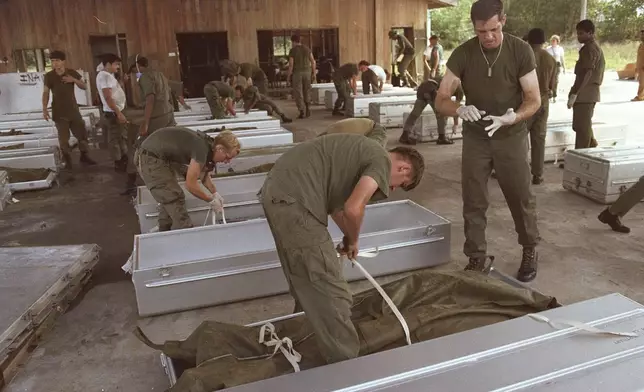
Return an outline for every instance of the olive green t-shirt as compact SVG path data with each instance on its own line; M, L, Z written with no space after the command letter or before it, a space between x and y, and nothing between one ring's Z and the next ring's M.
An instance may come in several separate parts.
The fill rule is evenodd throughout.
M592 72L591 78L585 87L578 92L572 92L577 94L577 98L576 102L583 103L593 103L600 102L600 87L603 82L603 78L605 69L605 58L602 50L595 39L583 45L579 52L579 58L575 66L575 73L579 78L583 69Z
M357 64L353 63L347 63L338 68L335 72L333 76L337 79L343 79L347 80L351 79L359 74L359 70Z
M337 133L322 136L294 146L279 158L269 173L269 177L278 183L281 189L296 200L309 211L323 224L327 224L329 214L341 210L361 177L366 176L372 177L378 183L378 189L371 200L378 201L388 197L391 163L388 152L378 141L358 134Z
M166 77L161 72L154 70L145 70L139 80L139 85L141 89L141 97L145 100L150 95L154 95L155 98L151 118L156 118L175 111L171 101L171 97L169 83Z
M63 76L67 75L77 79L82 79L81 75L76 71L72 69L65 69L64 75L58 75L55 70L50 71L44 75L44 85L48 87L52 94L52 117L54 121L63 118L69 118L79 116L80 114L75 95L75 83L63 83Z
M523 92L519 79L536 69L533 49L528 44L519 38L509 34L504 34L503 44L498 48L491 50L482 49L477 36L462 44L454 50L447 63L447 68L459 78L466 98L466 104L475 106L480 110L486 111L486 115L503 116L510 107L517 111L523 101ZM488 135L484 128L492 122L480 120L476 122L463 121L463 133L474 135ZM514 125L502 127L494 134L494 138L498 138L526 130L526 122L522 121ZM484 53L490 65L494 64L491 68L491 77L488 77L488 65L485 60Z
M203 165L212 160L212 149L205 135L184 127L166 127L158 130L149 135L142 143L141 148L154 154L161 159L175 163L188 165L192 159Z
M209 83L214 86L216 88L218 93L221 98L234 98L234 89L228 83L221 81L213 81Z
M252 78L254 81L263 80L265 75L262 69L258 66L254 64L250 63L241 63L240 68L239 75L243 76L248 79L248 78Z
M413 46L409 40L403 35L399 34L396 39L398 48L398 53L400 54L411 55L415 54L415 50Z
M242 99L245 103L249 103L256 99L260 101L266 100L266 97L260 93L259 92L258 88L254 86L252 86L245 89L243 95L242 94Z
M557 70L557 65L555 60L544 48L533 48L535 54L536 68L540 91L542 101L548 99L549 93L554 87L555 74Z
M219 64L220 64L221 73L225 76L233 76L239 74L240 68L239 64L232 60L226 59L225 60L221 60Z
M306 46L301 44L293 46L289 53L289 58L293 58L293 72L311 71L312 65L310 60L311 50Z

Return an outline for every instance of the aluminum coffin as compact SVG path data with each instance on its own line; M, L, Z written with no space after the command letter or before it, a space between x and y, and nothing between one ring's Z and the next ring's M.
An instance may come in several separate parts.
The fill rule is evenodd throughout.
M213 121L211 118L212 116L210 112L201 112L192 110L194 111L182 112L175 112L175 120L179 126L185 123L189 123L201 121ZM251 111L247 114L243 112L237 113L236 117L230 117L230 119L241 120L246 120L269 119L271 118L266 111L261 111L255 110Z
M572 125L549 126L547 130L545 145L545 155L544 162L558 161L564 158L566 151L575 149L575 133L572 129ZM619 124L593 123L593 132L599 147L608 147L625 144L628 129L627 125Z
M255 118L247 118L243 119L239 118L234 118L218 120L198 121L193 121L180 124L180 126L189 128L193 130L204 131L211 129L224 127L233 130L236 128L246 128L269 129L278 128L281 126L280 121L271 117L257 117Z
M358 94L355 96L357 97L386 96L415 95L415 91L413 89L405 87L392 87L392 89L384 91L379 94L374 94L364 95L359 88ZM338 97L337 90L333 89L325 91L325 98L324 103L326 108L330 110L333 109L334 104Z
M133 280L135 287L140 316L154 315L284 293L288 291L288 285L282 271L269 227L264 218L242 222L151 234L143 234L135 237L133 260ZM359 242L364 250L379 250L378 257L361 260L366 269L375 277L448 263L450 256L450 222L410 201L398 201L367 206ZM358 269L353 267L345 260L344 274L349 281L363 278ZM330 220L329 230L335 242L341 241L342 232Z
M290 144L247 149L243 149L237 157L228 163L217 163L216 167L217 173L232 172L238 172L248 170L254 167L269 163L274 163L280 156L291 148L297 144L294 143Z
M375 102L369 104L369 118L374 121L388 128L392 128L403 127L405 116L404 117L405 112L411 112L416 102L416 98L396 102ZM423 114L433 114L433 111L429 105L423 110Z
M335 91L335 87L334 83L320 83L316 84L313 84L311 90L311 98L312 104L317 105L325 105L325 101L326 91ZM389 91L394 89L393 85L386 82L383 86L383 91ZM362 87L362 82L358 80L357 86L360 91Z
M600 147L567 151L565 157L566 161L562 185L566 189L603 204L612 204L629 188L637 182L644 173L644 146L620 146L618 147Z
M428 105L421 116L418 118L411 131L413 138L419 142L432 142L438 140L438 128L436 116L430 106ZM446 134L449 139L462 139L462 125L459 124L455 132L449 124L446 124ZM403 118L405 122L410 114L410 113L404 113Z
M400 91L395 94L386 94L366 95L351 97L347 100L346 105L345 116L350 117L369 117L369 105L372 103L377 103L390 102L394 103L407 101L416 99L416 92L410 88L409 91Z
M225 211L227 222L232 222L264 217L264 213L256 195L263 185L267 173L249 175L219 178L214 181L218 191L225 200ZM151 229L157 226L159 211L158 203L154 199L146 186L138 187L135 207L139 220L141 233L149 233ZM202 226L209 223L205 221L211 208L208 204L185 190L185 183L181 182L181 187L184 191L187 209L194 226Z
M16 113L4 114L0 115L0 122L10 121L31 120L43 120L43 116L42 111L38 111L34 112ZM83 117L88 116L91 114L98 118L100 117L100 111L99 107L95 106L87 107L80 107L80 112Z
M3 120L1 115L0 118L0 131L7 131L13 129L19 129L19 130L35 128L51 127L53 123L50 120L49 122L43 119L41 114L40 118L17 120ZM82 117L85 123L86 129L90 129L92 126L92 120L89 114Z
M287 391L321 392L326 391L360 392L465 391L469 392L506 391L576 392L581 391L640 391L644 382L644 306L619 294L614 294L538 313L552 320L573 320L586 323L602 329L624 332L635 332L640 336L636 338L588 334L575 328L556 330L549 325L527 316L355 359L228 389L232 392Z

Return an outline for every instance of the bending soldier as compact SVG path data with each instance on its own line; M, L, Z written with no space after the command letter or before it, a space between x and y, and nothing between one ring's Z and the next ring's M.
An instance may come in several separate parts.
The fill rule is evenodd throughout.
M340 108L344 106L352 94L350 93L357 94L357 84L356 80L359 73L358 66L354 63L346 63L334 72L333 79L338 96L335 102L333 110L333 115L342 115Z
M234 91L232 86L228 83L220 81L212 81L204 86L204 93L212 115L213 119L224 119L227 111L229 113L235 117L236 113L233 105Z
M235 86L235 96L236 100L242 100L244 104L244 112L247 113L254 108L267 111L269 116L275 113L281 118L284 123L290 123L293 121L285 115L274 102L264 95L259 93L258 88L254 86L249 87L245 89L241 86Z

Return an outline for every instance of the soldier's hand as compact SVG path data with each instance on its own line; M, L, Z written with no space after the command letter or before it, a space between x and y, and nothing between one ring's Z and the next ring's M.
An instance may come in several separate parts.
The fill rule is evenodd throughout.
M492 121L492 124L486 127L485 130L488 131L489 136L491 136L499 129L504 126L513 125L516 121L517 116L513 108L509 108L504 115L500 116L487 116L483 118L483 120Z
M343 238L343 242L339 244L336 249L338 253L342 256L346 256L350 260L356 260L358 253L358 246L357 242L351 243L345 235Z
M45 109L43 111L43 118L47 121L51 120L50 119L50 116L48 111L49 110Z
M63 82L68 83L75 83L76 79L71 76L67 75L66 75L62 77Z
M478 109L473 105L462 105L456 110L457 116L465 121L475 122L481 119L486 112Z
M570 94L569 97L567 104L568 109L572 109L572 108L576 101L577 97L577 95L575 94Z
M127 122L127 120L125 116L124 116L122 112L118 112L117 115L117 119L120 124L126 124Z
M212 209L215 213L221 213L223 210L223 197L222 199L220 195L218 198L218 193L216 193L212 200L209 203Z
M144 137L147 136L148 132L148 124L142 123L139 129L139 134Z

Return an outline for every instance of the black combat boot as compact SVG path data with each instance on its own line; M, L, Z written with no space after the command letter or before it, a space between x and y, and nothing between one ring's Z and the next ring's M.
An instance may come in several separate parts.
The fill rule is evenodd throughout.
M517 274L517 279L522 282L529 282L535 279L537 275L538 254L534 247L524 247L523 251L521 264Z
M304 111L300 111L298 117L296 118L300 119L304 119L305 117L305 113Z
M90 158L87 152L81 152L80 155L80 162L86 166L95 165L98 163L94 161L94 160Z
M132 196L132 197L136 195L137 188L136 185L137 174L135 173L128 173L128 176L126 184L126 189L121 194L121 195L128 196Z
M62 156L64 164L66 170L71 170L73 166L71 156L69 153L63 153Z
M542 177L538 176L533 176L532 179L532 184L535 185L541 185L544 181L544 179Z
M114 163L114 168L115 172L118 172L123 173L126 171L126 167L123 166L121 158L120 160L115 160Z
M630 229L622 224L619 215L614 215L610 212L608 207L597 217L601 222L610 226L612 230L617 232L624 233L630 233Z
M450 139L447 138L445 134L439 135L437 142L438 145L449 145L454 144L454 141Z
M311 116L311 114L310 105L308 104L307 103L305 113L305 117L307 117L307 118Z
M293 121L292 119L288 118L285 114L281 114L281 118L283 123L292 123Z
M468 264L464 270L467 271L472 271L481 272L487 274L490 272L493 263L496 257L492 256L485 256L483 257L474 257L470 258ZM489 264L487 262L489 258Z
M410 137L408 132L403 132L400 137L399 139L399 143L409 145L413 145L417 144L417 143L416 139Z

